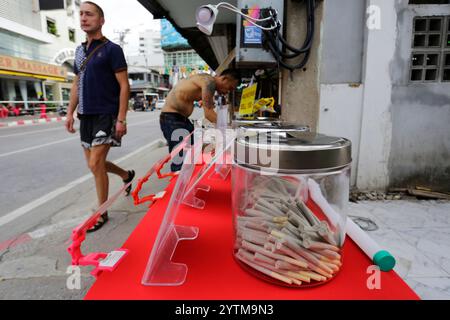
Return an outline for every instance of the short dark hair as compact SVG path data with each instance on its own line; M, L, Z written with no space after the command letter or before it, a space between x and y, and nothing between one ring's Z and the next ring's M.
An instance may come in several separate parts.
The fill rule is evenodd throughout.
M241 82L241 75L239 71L239 70L230 68L223 71L220 75L221 76L222 76L234 79L235 80L239 83Z
M100 16L100 17L104 18L104 12L102 8L97 4L93 2L89 1L83 1L82 4L87 4L91 5L95 7Z

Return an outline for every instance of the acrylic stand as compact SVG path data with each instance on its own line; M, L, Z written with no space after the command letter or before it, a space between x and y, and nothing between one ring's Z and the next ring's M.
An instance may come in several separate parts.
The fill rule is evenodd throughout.
M210 192L210 186L205 184L200 184L198 180L196 185L192 185L193 178L188 181L189 186L188 188L189 190L185 192L182 203L191 207L199 209L204 209L205 205L205 201L201 199L196 196L197 192L201 190L201 191ZM199 164L203 165L203 156L202 152L203 142L203 129L196 129L194 133L194 145L193 154L194 164ZM192 172L190 176L192 177Z
M205 164L202 168L196 175L196 176L192 178L188 188L186 192L185 199L182 203L191 206L198 209L204 209L205 203L204 201L196 197L197 191L201 190L209 192L210 188L208 185L200 184L200 182L210 170L213 166L217 164L218 160L224 155L226 150L230 149L234 139L227 139L227 145L223 148L219 149L215 151L215 155L209 163Z
M148 286L175 286L183 284L186 278L188 268L185 264L177 263L173 263L171 260L175 251L179 241L186 240L193 240L197 238L199 229L193 226L183 226L175 225L175 220L185 195L186 189L188 186L195 168L195 147L189 146L184 147L184 160L181 172L176 183L173 193L166 211L154 245L142 280L142 284Z

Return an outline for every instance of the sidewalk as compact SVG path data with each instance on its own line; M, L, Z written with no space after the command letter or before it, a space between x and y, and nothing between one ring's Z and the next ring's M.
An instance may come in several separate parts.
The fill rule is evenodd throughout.
M377 242L396 257L397 263L395 270L422 299L450 299L450 201L420 201L414 198L406 198L402 200L388 200L364 201L349 204L349 215L350 219L364 218L363 223L372 227L368 234ZM73 290L67 289L67 281L69 276L66 272L71 263L70 256L66 250L69 244L67 242L74 227L86 219L96 208L96 198L93 178L38 208L49 212L50 218L26 232L33 236L32 240L8 248L0 249L0 299L82 299L95 280L89 273L92 267L81 267L81 288ZM132 198L121 196L110 209L110 220L101 230L88 235L83 247L83 253L100 252L108 252L120 247L139 223L141 219L148 211L148 205L134 206ZM159 145L154 149L145 150L121 163L124 167L136 169L137 178L143 177L153 164L167 154L167 147ZM168 180L153 179L146 184L141 192L143 196L163 190L168 185ZM110 181L111 195L123 185L119 178L113 177Z
M65 121L67 117L62 117L57 114L59 113L53 113L49 112L51 113L47 113L47 118L41 119L39 115L30 116L30 115L14 117L0 118L0 128L9 127L14 127L24 125L30 125L46 123L53 122L58 122Z
M67 251L68 243L72 230L87 218L97 209L94 182L92 178L36 209L46 210L52 217L26 232L34 238L24 243L0 250L0 300L7 299L82 299L95 279L89 274L93 267L81 267L81 289L69 290L66 284L69 276L66 272L71 264L71 257ZM147 212L149 203L135 206L132 197L120 196L117 200L109 209L110 220L102 229L87 236L82 248L83 254L95 252L109 252L121 246ZM138 179L146 174L153 164L167 154L167 147L160 142L152 149L145 150L119 164L126 168L133 168L137 174L133 184L134 189ZM139 195L143 196L164 190L169 181L168 179L160 180L153 177L144 186ZM122 181L114 175L110 180L110 194L112 195L122 187Z
M403 200L381 201L364 201L357 203L350 203L349 217L353 219L360 217L370 220L362 220L363 224L369 223L374 230L367 232L378 244L392 253L396 259L397 263L394 269L422 299L441 300L450 300L450 201L441 200L435 201L420 201L412 197Z

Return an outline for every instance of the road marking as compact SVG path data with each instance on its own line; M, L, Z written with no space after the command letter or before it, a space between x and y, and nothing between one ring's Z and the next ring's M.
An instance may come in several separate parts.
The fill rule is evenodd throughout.
M56 141L36 146L26 148L6 153L2 154L0 154L0 158L5 157L24 152L26 152L38 149L57 144L76 139L79 139L78 135L77 137L73 137ZM153 120L148 120L132 124L127 127L132 127L151 122L154 122L155 119L151 119Z
M1 154L0 153L0 158L5 157L16 154L20 153L34 150L57 144L65 142L72 140L79 139L79 137L73 137L69 138L52 142L36 146L22 149L7 153Z
M57 189L48 194L29 203L7 214L0 218L0 227L7 224L28 213L34 209L40 206L64 193L75 187L80 184L92 178L92 174L88 174L81 177L60 188ZM156 148L164 143L162 139L159 139L138 149L119 159L114 162L120 163L149 148L152 149Z
M19 136L31 134L45 132L60 130L65 130L65 128L61 126L61 127L54 128L42 130L38 130L26 132L13 134L8 135L4 135L0 136L0 138L14 137Z
M65 130L65 127L61 125L62 126L56 127L58 128L53 128L41 130L37 130L19 133L12 134L0 136L0 138L6 138L20 136L31 134L60 130ZM141 118L141 116L137 115L135 116L129 116L130 120L135 119ZM132 126L142 124L142 122L140 122L135 124L131 124L128 126ZM57 118L51 118L52 122L56 122ZM153 116L151 120L155 120ZM77 128L78 130L78 125Z

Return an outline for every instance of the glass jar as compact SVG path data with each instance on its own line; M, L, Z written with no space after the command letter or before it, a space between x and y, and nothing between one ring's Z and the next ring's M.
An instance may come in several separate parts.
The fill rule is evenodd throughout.
M237 261L244 269L265 280L273 283L297 288L322 284L334 278L342 267L343 261L342 248L345 240L346 214L349 195L351 158L351 142L346 139L299 130L278 130L274 132L258 131L250 135L238 133L235 143L232 174L232 200L234 231L234 255Z

